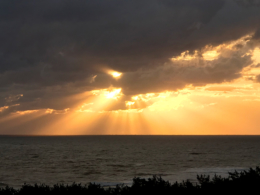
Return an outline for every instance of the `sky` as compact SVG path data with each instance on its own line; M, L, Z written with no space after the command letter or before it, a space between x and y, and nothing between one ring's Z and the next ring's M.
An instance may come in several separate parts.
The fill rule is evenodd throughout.
M5 135L260 135L260 0L120 0L54 0L36 1L0 0L0 134Z

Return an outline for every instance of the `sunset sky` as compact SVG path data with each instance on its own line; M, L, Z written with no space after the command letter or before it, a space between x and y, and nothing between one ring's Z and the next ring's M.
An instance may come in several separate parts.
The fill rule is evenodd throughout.
M0 134L21 135L94 135L106 134L179 135L231 135L260 134L260 0L95 0L78 0L12 1L0 0Z

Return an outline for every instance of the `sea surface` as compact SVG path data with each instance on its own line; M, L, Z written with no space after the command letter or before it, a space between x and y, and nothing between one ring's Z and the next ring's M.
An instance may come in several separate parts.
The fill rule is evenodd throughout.
M228 172L236 170L241 171L253 167L260 166L260 136L75 136L53 137L32 137L0 136L0 187L7 185L17 188L24 184L44 183L50 185L58 183L72 184L73 182L85 184L92 182L98 183L105 186L112 186L116 184L123 183L130 185L134 177L148 178L157 175L171 182L180 181L188 179L196 183L196 174L217 175L227 176Z

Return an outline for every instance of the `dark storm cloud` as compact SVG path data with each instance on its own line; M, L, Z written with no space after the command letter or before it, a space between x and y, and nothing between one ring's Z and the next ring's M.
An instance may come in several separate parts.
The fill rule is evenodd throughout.
M228 81L240 77L239 71L250 63L248 58L242 58L220 59L214 67L204 68L170 68L166 74L162 69L162 65L169 63L169 59L187 50L191 51L198 50L206 45L217 45L257 31L255 39L259 38L259 25L260 13L257 1L199 0L130 0L121 1L115 0L88 0L84 1L78 0L70 0L20 1L12 0L8 1L0 0L0 106L9 105L5 98L19 94L24 94L16 103L21 105L12 108L19 110L47 108L63 109L73 105L68 101L59 101L64 97L85 91L101 88L106 88L111 85L122 87L125 94L132 94L150 92L158 92L162 90L174 90L182 88L187 84L204 85L208 83ZM125 73L121 80L115 81L108 75L102 74L101 70L103 66ZM94 75L98 75L95 82L91 82ZM182 75L175 75L179 71L184 71Z
M184 50L191 49L196 49L200 45L187 46L187 43L182 44L181 41L185 40L195 29L208 23L224 4L223 0L214 0L210 2L204 0L194 1L187 0L181 1L111 1L98 0L94 1L47 1L42 2L32 1L21 2L15 1L7 2L1 0L1 29L4 29L1 34L2 40L1 39L2 71L11 70L15 68L23 68L29 66L37 66L39 62L51 63L53 71L68 70L66 71L93 70L93 65L101 63L107 64L113 68L117 68L121 71L135 69L140 66L155 65L165 61L165 59Z

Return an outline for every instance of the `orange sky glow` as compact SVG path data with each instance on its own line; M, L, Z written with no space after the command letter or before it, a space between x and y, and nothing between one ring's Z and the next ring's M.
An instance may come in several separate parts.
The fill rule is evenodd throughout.
M200 60L205 60L203 66L210 66L210 62L216 60L221 57L229 57L237 50L241 50L241 55L251 55L252 64L241 71L241 77L232 80L219 83L211 83L204 85L187 85L181 89L133 95L127 99L123 88L112 85L108 88L87 91L72 95L67 100L61 99L59 101L68 101L73 102L73 106L60 110L56 110L51 108L16 111L8 114L0 119L0 125L5 128L1 130L1 134L9 134L11 129L17 129L10 134L55 135L168 135L243 135L248 134L253 135L260 134L259 128L260 124L260 83L256 82L256 78L260 73L260 49L257 45L249 49L245 49L247 53L243 53L243 49L234 46L239 44L246 48L251 35L247 35L237 40L214 47L212 46L207 46L201 51L196 51L192 53L185 51L178 56L172 57L171 62L180 62L184 68L188 66L193 65ZM119 80L127 73L108 69L107 68L103 74L111 75L115 80ZM13 105L0 107L0 112L3 112L11 106L14 107L18 105ZM118 106L119 102L124 105L127 109L122 109ZM101 75L94 75L92 83ZM171 64L165 64L163 68L167 69ZM23 98L21 94L18 98Z

